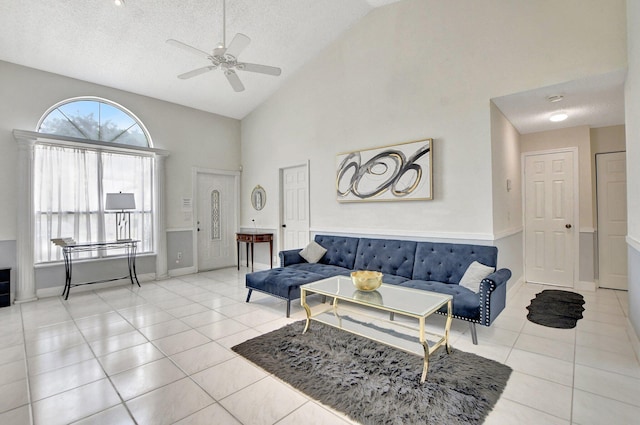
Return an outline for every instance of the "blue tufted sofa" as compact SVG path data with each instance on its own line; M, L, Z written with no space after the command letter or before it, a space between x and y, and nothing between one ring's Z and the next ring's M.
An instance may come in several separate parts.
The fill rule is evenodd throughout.
M383 283L453 295L453 317L470 322L473 343L477 345L476 323L489 327L505 306L507 281L511 276L511 271L507 269L497 270L482 280L478 294L458 284L468 267L473 261L495 268L497 263L497 248L492 246L481 246L477 245L347 237L342 236L316 235L315 241L328 250L318 263L309 263L299 255L300 249L279 252L281 267L247 274L246 285L248 289L247 303L255 290L287 300L287 318L290 314L290 301L300 298L300 285L338 275L349 275L352 270L369 270L383 272ZM438 313L447 314L444 308Z

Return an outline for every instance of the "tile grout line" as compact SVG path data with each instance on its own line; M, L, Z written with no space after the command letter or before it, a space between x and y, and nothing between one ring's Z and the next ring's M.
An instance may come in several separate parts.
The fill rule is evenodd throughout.
M75 326L90 350L99 366L120 400L123 406L132 420L137 425L138 423L126 403L119 391L113 382L110 375L106 371L92 347L82 331L78 326L76 319L71 313L66 304L63 301L63 305L69 314ZM76 422L85 419L103 412L114 407L115 406L109 406L107 408L78 419L73 422ZM97 297L106 302L109 306L113 308L109 303L94 290L91 290ZM113 310L121 317L117 310ZM95 316L105 313L100 313ZM91 317L90 315L85 317ZM126 318L122 318L126 321ZM98 382L98 380L92 382Z
M113 310L117 313L126 321L132 325L136 331L140 332L143 336L150 343L159 351L164 355L164 358L168 359L171 363L183 373L185 374L185 377L153 389L138 395L135 398L142 396L151 392L168 386L183 379L187 378L197 386L215 402L202 408L194 412L189 413L188 415L183 418L179 418L177 422L190 416L215 404L217 404L226 412L232 417L240 422L241 421L237 418L230 412L216 399L203 388L198 382L193 379L191 374L187 373L173 358L160 347L156 346L147 336L141 333L138 327L137 327L132 323L130 322L116 310ZM200 347L200 346L216 341L201 333L195 328L188 324L182 321L180 317L176 317L172 315L174 319L178 320L188 326L190 329L195 331L207 338L210 341L191 348L189 349ZM147 301L151 304L158 308L164 312L168 312L163 308L158 306L148 300ZM135 421L133 414L131 413L126 405L126 402L123 400L125 407L131 416ZM168 291L177 296L183 296L178 293L174 291ZM158 324L166 323L164 322L159 322ZM105 372L108 378L110 376ZM211 311L215 311L214 309L210 309ZM122 398L118 391L118 395ZM238 355L234 353L235 357ZM183 352L189 350L184 350ZM194 304L197 302L193 302ZM112 384L115 387L116 386Z
M20 324L22 328L23 347L24 361L25 373L26 377L27 393L27 398L28 408L30 419L30 424L35 424L35 418L33 409L33 405L31 391L31 385L30 385L28 361L26 346L26 336L25 332L23 310L22 308L23 304L19 304L20 312Z

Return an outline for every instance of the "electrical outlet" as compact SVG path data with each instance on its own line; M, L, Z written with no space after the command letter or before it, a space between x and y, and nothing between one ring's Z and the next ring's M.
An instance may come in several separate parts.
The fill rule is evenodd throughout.
M182 259L183 255L183 253L182 252L178 252L177 255L177 259L180 260Z

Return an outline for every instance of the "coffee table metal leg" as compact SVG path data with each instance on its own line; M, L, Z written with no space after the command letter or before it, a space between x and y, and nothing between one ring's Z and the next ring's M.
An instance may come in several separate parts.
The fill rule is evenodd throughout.
M427 340L425 338L425 321L424 317L419 319L420 344L421 343L424 351L423 370L420 382L421 384L425 382L428 370L429 360L429 348Z
M452 321L452 300L449 300L447 304L447 318L445 326L445 334L444 334L446 350L448 354L451 354L451 349L450 345L449 340L450 329Z
M306 322L305 327L303 331L303 335L308 330L310 323L311 315L311 311L307 303L306 302L306 291L303 289L301 289L301 304L304 309L305 309L306 315Z
M338 312L338 298L334 298L333 303L333 313L335 317L336 317L338 321L338 325L341 330L342 328L342 318Z

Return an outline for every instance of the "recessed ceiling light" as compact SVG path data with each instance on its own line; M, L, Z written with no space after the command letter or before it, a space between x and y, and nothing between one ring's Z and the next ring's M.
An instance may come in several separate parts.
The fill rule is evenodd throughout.
M123 6L124 4L124 0L114 0L115 5L118 6Z
M550 95L552 96L548 96L547 99L548 101L553 103L562 101L564 98L564 96L562 95Z
M568 114L567 114L563 112L558 112L560 113L555 113L550 116L549 119L552 122L560 122L565 120L568 118Z

